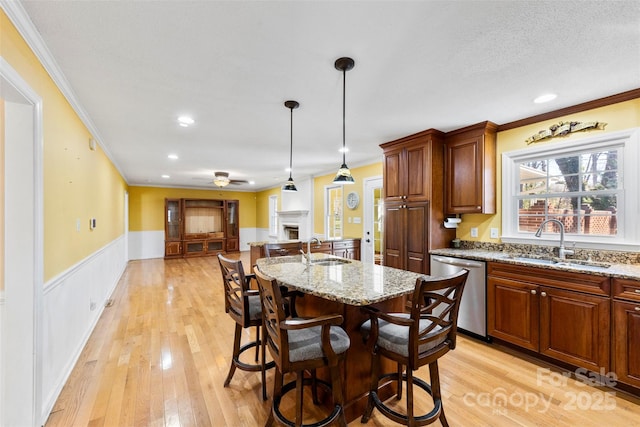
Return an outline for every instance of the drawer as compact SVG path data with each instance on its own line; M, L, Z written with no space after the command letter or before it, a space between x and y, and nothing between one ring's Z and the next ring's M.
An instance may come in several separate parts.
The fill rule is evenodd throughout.
M489 262L487 265L487 275L495 277L499 277L537 285L548 286L560 289L578 291L603 296L610 296L611 290L611 281L609 277L596 275L536 267L523 266L496 262Z
M627 279L621 279L613 278L613 297L619 299L624 299L632 301L640 301L640 281L631 280Z
M331 252L332 248L332 243L330 242L323 242L319 243L315 243L310 245L311 252Z
M334 250L339 249L348 249L357 247L361 246L359 244L360 242L356 240L347 240L343 241L334 241L333 244L333 248Z

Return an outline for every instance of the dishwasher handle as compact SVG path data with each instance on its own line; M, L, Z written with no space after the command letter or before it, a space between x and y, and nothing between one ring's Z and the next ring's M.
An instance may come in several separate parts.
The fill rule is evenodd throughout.
M461 267L468 268L481 268L484 266L484 262L479 262L454 258L437 256L432 254L432 260L445 264Z

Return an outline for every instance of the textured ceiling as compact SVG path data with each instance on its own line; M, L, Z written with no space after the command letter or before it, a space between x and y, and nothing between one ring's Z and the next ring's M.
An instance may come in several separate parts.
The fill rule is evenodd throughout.
M227 187L247 190L269 188L283 183L288 178L290 111L282 104L289 98L301 103L293 116L293 179L335 172L341 162L342 126L342 73L334 68L334 60L344 55L355 59L355 68L346 74L346 125L347 163L352 167L381 159L378 144L430 128L448 131L486 120L502 124L640 87L640 1L144 1L22 1L23 6L71 89L71 95L97 138L130 185L209 187L214 170L228 171L232 179L254 180L256 184ZM538 106L532 99L548 91L558 93L556 101ZM189 113L197 121L191 128L178 127L176 117ZM169 153L178 154L179 160L167 159Z

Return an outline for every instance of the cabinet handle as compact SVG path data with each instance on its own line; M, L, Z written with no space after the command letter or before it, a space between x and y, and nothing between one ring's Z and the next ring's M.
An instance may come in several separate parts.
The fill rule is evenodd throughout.
M640 311L640 307L636 306L634 309L637 311Z
M530 291L532 295L536 295L537 293L538 292L534 289L533 289Z
M541 296L544 297L548 296L547 295L546 292L541 292Z

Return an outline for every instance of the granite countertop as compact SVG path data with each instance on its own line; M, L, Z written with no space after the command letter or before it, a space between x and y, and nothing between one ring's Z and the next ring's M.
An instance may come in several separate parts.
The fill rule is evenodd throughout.
M415 289L416 279L424 275L403 270L352 260L348 260L330 255L319 253L311 253L312 264L308 265L301 255L258 259L257 264L259 269L266 274L275 278L289 288L330 300L357 306L363 306L409 294ZM318 265L324 260L338 260L336 265Z
M616 278L623 278L635 280L640 280L640 264L633 264L610 262L593 261L568 258L564 260L552 257L491 250L475 249L453 249L445 248L430 251L430 254L435 255L447 256L475 260L500 262L519 265L550 269L585 273Z

